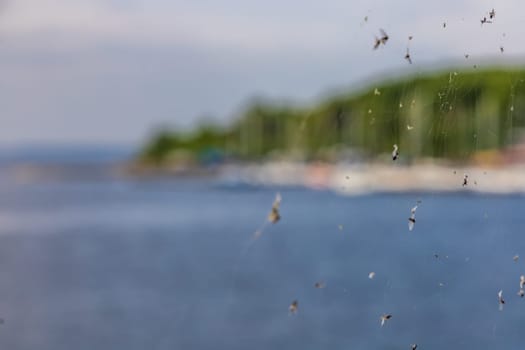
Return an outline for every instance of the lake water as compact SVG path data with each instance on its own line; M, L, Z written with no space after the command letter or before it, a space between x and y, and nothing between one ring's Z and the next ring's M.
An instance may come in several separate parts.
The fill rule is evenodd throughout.
M0 347L4 349L76 350L108 349L409 349L411 343L419 344L418 349L523 349L524 340L525 300L518 296L520 274L525 274L525 198L520 196L491 196L462 193L442 195L430 193L344 197L328 192L302 189L282 189L281 222L268 226L257 241L250 238L267 216L277 189L242 187L222 187L211 182L127 181L107 181L92 182L44 183L21 186L4 185L0 186L0 315L6 322L0 326ZM418 199L423 201L417 210L415 230L409 233L407 223L410 210ZM501 288L507 304L499 312L497 293ZM299 304L297 315L288 314L288 307L295 298ZM380 316L387 312L394 316L381 328ZM318 280L327 283L324 289L313 288ZM373 270L376 274L374 280L367 277ZM517 254L523 257L516 262L512 258Z

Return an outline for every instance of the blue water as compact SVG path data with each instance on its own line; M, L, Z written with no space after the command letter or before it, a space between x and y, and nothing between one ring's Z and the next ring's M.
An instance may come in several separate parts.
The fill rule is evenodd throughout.
M250 237L265 219L277 189L221 187L208 182L146 182L105 181L93 183L45 183L22 186L0 185L0 315L6 322L0 326L0 349L87 349L251 349L408 349L411 343L419 344L418 349L520 349L524 343L525 299L518 298L519 276L525 273L525 197L515 196L489 196L464 193L441 195L431 193L345 197L328 192L299 189L282 190L281 222L267 227L263 235L250 245ZM406 220L417 199L423 200L417 212L415 230L409 233ZM502 289L506 303L502 312L498 310L497 292ZM296 298L300 305L296 315L288 314L288 305ZM379 318L384 312L394 315L383 328ZM312 287L317 280L326 282L324 290ZM370 271L377 273L373 281L367 277ZM512 261L517 253L523 259Z

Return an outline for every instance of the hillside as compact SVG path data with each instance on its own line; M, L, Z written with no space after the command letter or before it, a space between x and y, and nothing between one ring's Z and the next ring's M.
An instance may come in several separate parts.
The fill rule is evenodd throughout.
M395 81L389 81L344 94L326 98L312 107L299 108L263 102L252 103L227 129L205 124L190 133L182 133L176 130L164 130L151 139L141 153L141 162L153 165L161 165L167 162L185 162L210 163L227 158L241 160L252 160L276 155L311 160L334 160L351 157L367 159L391 152L393 144L398 144L406 159L411 160L423 157L442 158L461 161L469 158L476 152L487 150L496 150L519 141L521 131L525 123L525 70L515 70L499 69L459 71L449 70L445 72L414 76Z

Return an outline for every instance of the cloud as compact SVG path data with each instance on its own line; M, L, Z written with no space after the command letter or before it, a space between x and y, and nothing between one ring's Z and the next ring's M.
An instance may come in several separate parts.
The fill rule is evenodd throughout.
M211 1L121 0L16 0L9 3L0 22L0 33L16 46L46 49L46 45L52 49L64 50L116 44L134 46L186 46L211 50L231 50L238 52L270 53L274 54L284 51L296 51L302 53L340 51L342 47L351 45L357 49L368 49L375 33L380 28L388 29L405 45L404 39L409 33L415 36L416 42L427 44L425 48L444 55L463 47L483 48L483 42L496 40L494 32L514 31L516 38L523 33L517 9L524 7L515 0L498 3L497 20L492 27L480 32L479 18L491 8L489 3L472 0L455 2L453 7L448 7L437 1L423 3L413 0L399 2L375 1L356 3L339 0L324 2L291 0L284 2L273 1L251 2L236 0ZM446 30L441 29L442 22L447 22L448 26ZM370 19L364 23L365 15Z
M517 43L523 35L520 16L523 6L515 0L497 2L497 22L481 27L479 18L493 7L491 2L474 0L458 1L452 6L437 2L371 0L367 2L296 0L285 1L203 0L11 0L0 14L0 67L4 73L0 82L0 95L4 98L0 139L15 142L19 140L113 140L134 142L141 139L153 125L169 123L191 125L201 115L211 115L227 118L248 98L257 95L307 102L329 89L343 86L355 90L363 87L367 78L388 72L418 72L445 59L465 62L463 54L470 53L468 64L474 64L487 55L500 55L499 46L505 46L505 57L524 55L525 49ZM380 28L387 30L391 38L388 45L376 51L372 50L373 41ZM409 35L414 35L410 48L414 64L410 66L403 60Z
M302 24L292 20L288 21L257 16L252 17L236 12L235 8L227 7L227 11L218 11L214 6L206 7L192 6L184 2L168 3L154 0L126 8L119 6L108 6L107 2L73 0L69 1L53 0L16 0L9 4L0 23L0 31L4 38L10 38L24 45L45 45L41 38L73 48L114 43L133 45L175 45L180 44L207 47L220 47L234 49L271 50L287 48L321 48L336 43L330 37L337 38L343 29L332 23L320 20Z

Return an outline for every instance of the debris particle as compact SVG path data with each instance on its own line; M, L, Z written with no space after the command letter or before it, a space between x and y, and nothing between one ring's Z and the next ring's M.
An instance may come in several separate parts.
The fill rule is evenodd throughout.
M495 12L494 7L489 13L489 18L491 19L495 18Z
M399 155L399 153L397 144L394 144L393 147L392 155L392 159L393 161L397 160L397 159Z
M374 90L374 95L381 95L381 93L376 87Z
M381 38L381 42L384 46L385 45L389 38L389 37L383 29L380 29L381 35L382 35Z
M381 42L381 41L376 35L375 40L373 48L375 50L380 46Z
M520 289L524 289L525 287L525 275L521 275L520 278Z
M513 257L513 261L516 262L519 260L519 255L517 254Z
M364 19L365 22L369 21L368 20L368 16L365 16Z
M368 112L368 114L372 114L372 109L369 109Z
M418 346L417 344L411 344L411 350L416 350Z
M414 127L410 125L407 124L406 127L408 131L413 130Z
M409 41L413 39L413 36L409 36L408 39Z
M368 276L369 279L373 279L375 276L375 272L370 272Z
M504 47L502 46L500 46L500 52L503 53L504 51Z
M444 258L444 259L448 259L450 257L447 255L441 256L437 253L434 253L434 257L437 259Z
M523 298L525 295L525 291L522 289L521 288L517 294L521 297Z
M380 317L381 323L381 328L386 322L386 321L392 318L392 315L390 314L384 314Z
M469 54L465 54L464 56L466 60L467 59L469 58Z
M446 22L443 22L443 28L446 28Z
M403 108L403 105L401 101L399 104L399 108Z
M322 289L325 288L326 284L322 281L318 281L320 282L316 282L314 285L314 287L318 289Z
M289 309L288 309L290 314L296 314L298 310L298 302L299 301L295 300L290 304Z

